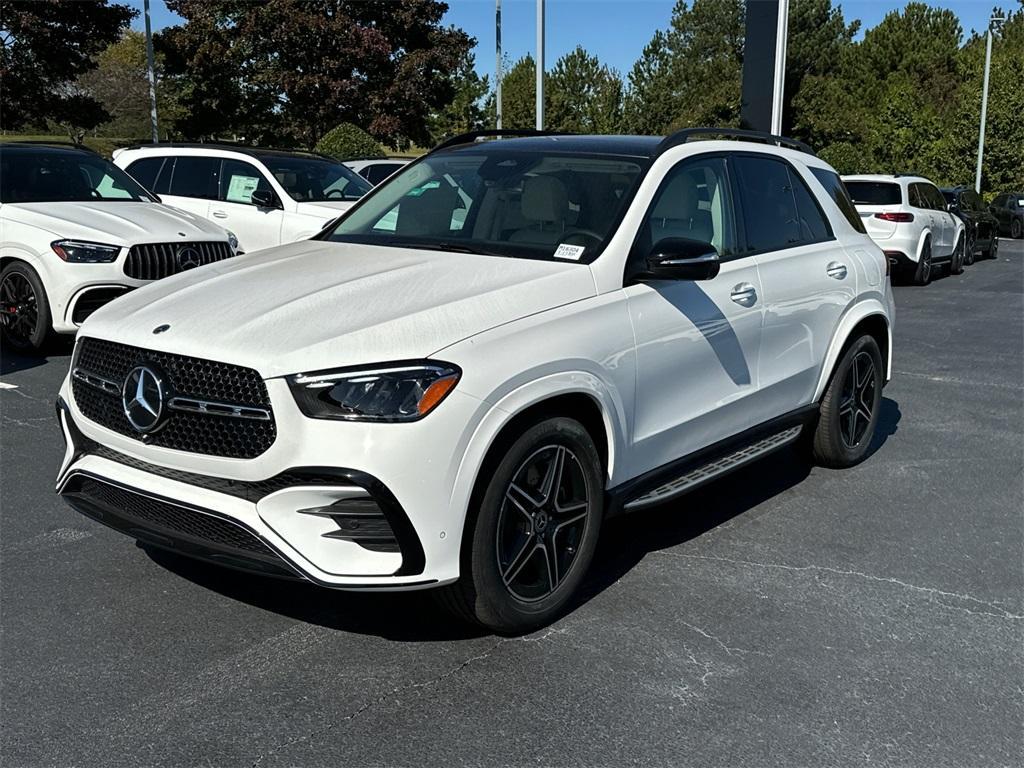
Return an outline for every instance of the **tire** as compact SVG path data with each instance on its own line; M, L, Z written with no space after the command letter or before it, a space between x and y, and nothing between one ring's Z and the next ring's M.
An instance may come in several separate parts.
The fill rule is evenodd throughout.
M925 243L923 247L915 270L912 277L912 281L915 285L922 286L928 285L931 281L933 268L931 257L931 242L929 238Z
M984 258L989 259L998 259L998 233L993 232L990 237L989 245L984 254Z
M0 334L7 349L25 353L39 353L44 349L51 333L51 314L45 291L36 271L28 264L18 261L12 261L0 273Z
M549 623L560 615L574 595L592 561L603 515L604 473L599 453L587 430L575 419L549 418L530 426L513 442L490 473L481 477L486 483L474 496L477 513L463 537L460 580L436 591L439 603L454 614L501 634L522 634ZM559 482L552 492L545 493L545 485L556 476Z
M1024 224L1021 219L1015 219L1011 222L1010 231L1010 237L1014 239L1020 239L1024 233Z
M950 275L958 275L963 274L964 270L966 254L965 249L965 244L963 234L958 239L951 257L949 268Z
M975 230L967 239L966 245L964 251L964 264L967 266L972 266L975 262L975 253L977 242L977 230Z
M881 400L883 363L877 342L870 335L862 335L849 344L835 370L821 403L819 416L810 446L812 459L819 465L834 468L844 468L854 466L865 458L877 426Z

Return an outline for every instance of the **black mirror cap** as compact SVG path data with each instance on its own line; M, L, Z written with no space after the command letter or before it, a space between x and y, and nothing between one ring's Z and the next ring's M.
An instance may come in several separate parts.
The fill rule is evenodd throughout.
M720 257L712 243L686 238L672 237L660 240L654 245L646 260L647 274L651 278L683 280L710 280L718 275L720 268Z
M279 208L281 207L273 191L266 189L255 189L251 194L250 200L255 205L262 208Z

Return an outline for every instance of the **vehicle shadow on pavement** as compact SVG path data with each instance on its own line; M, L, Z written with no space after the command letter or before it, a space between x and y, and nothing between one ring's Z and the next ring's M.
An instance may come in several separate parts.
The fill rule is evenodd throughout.
M69 337L61 337L48 343L42 353L34 355L30 354L23 354L9 349L6 345L0 346L0 376L6 376L13 373L38 367L47 363L49 358L70 355L73 349L74 341Z
M303 583L238 572L183 557L166 551L142 547L154 562L186 580L236 601L305 622L345 632L377 636L391 640L415 642L441 642L473 638L489 634L484 629L468 625L448 616L427 592L340 592ZM592 568L571 608L576 610L619 580L651 552L676 546L706 533L804 481L812 468L794 449L785 449L678 499L648 511L622 516L606 522ZM880 449L890 435L895 433L902 414L896 401L883 397L878 427L868 457Z

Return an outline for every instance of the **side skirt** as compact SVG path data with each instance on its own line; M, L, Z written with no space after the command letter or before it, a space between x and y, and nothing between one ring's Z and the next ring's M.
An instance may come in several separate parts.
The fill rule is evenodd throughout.
M805 427L812 423L818 414L819 405L815 403L759 425L653 470L609 490L606 506L608 517L634 511L659 504L681 495L796 441Z

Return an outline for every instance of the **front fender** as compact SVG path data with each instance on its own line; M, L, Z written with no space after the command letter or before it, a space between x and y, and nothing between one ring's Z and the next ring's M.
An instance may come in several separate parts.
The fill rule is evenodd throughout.
M812 402L820 401L843 348L853 329L866 318L872 316L879 316L885 321L888 338L885 366L885 381L891 377L893 343L892 338L891 307L887 307L883 302L885 297L872 297L859 302L848 309L841 319L831 340L815 391ZM888 295L891 296L891 288Z

